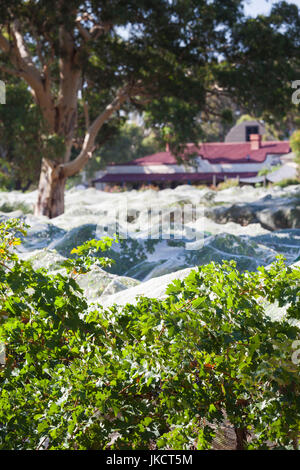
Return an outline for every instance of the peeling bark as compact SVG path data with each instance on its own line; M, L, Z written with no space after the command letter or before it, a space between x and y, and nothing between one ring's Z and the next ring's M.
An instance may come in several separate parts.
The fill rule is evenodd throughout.
M35 210L35 215L44 215L50 218L56 217L60 215L64 212L64 194L66 178L64 177L61 164L49 160L44 158L42 162L38 193L38 201Z
M241 428L235 428L236 440L236 450L244 450L246 449L247 441L247 432L245 429Z

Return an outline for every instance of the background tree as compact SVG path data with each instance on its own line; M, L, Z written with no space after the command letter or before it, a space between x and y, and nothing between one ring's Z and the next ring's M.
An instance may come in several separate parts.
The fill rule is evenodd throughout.
M50 158L55 158L57 152L61 151L62 143L57 139L48 136L44 125L39 107L33 102L31 94L25 82L15 81L6 85L6 98L9 104L0 106L0 167L1 171L0 182L4 188L25 191L38 180L42 156Z
M284 1L280 1L273 5L272 11L268 17L260 15L256 18L244 18L232 28L231 44L227 44L225 56L220 66L215 68L216 75L220 84L246 112L257 118L261 118L269 124L281 128L283 123L291 131L295 125L299 124L299 108L292 104L292 83L300 73L300 56L299 52L300 20L299 10L297 6Z
M54 136L63 142L65 148L52 159L43 157L36 213L54 217L64 212L64 190L66 179L80 171L91 157L98 141L105 141L123 120L119 109L126 113L133 109L146 109L158 128L167 127L174 149L179 142L196 141L204 135L198 117L200 110L205 110L208 98L213 90L217 95L220 87L255 109L258 98L259 106L274 113L284 108L284 99L276 100L294 69L294 57L298 55L297 40L299 28L298 8L292 9L283 1L270 19L243 20L243 0L230 0L226 2L219 0L154 0L109 0L96 1L62 0L12 0L8 6L6 1L0 1L0 71L25 80L40 110L50 139ZM273 81L266 92L261 86L267 72ZM272 47L265 49L267 39ZM288 68L283 66L284 59L288 61ZM85 129L79 124L84 121Z

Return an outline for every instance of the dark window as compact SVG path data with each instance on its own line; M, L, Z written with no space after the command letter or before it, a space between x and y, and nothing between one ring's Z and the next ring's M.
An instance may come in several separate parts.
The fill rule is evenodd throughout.
M253 134L259 134L259 126L246 126L246 141L249 142L250 140L250 135Z

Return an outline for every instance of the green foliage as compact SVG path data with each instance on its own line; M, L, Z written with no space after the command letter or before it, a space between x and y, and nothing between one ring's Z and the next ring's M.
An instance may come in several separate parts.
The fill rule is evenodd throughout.
M298 130L294 132L290 139L290 143L292 150L296 155L299 159L300 157L300 130Z
M284 188L291 185L299 185L300 181L300 179L294 179L288 178L290 179L285 179L280 181L274 184L277 186Z
M265 167L263 168L258 172L258 176L265 176L269 174L271 170L270 169L270 168Z
M253 117L248 114L245 114L243 115L237 120L236 124L238 125L248 121L253 121L257 119Z
M40 164L41 158L40 154L39 135L41 131L41 117L39 112L37 106L33 104L32 97L24 82L19 83L14 82L6 84L6 93L7 105L0 106L0 127L1 149L1 158L2 188L19 189L24 188L37 178L40 168Z
M83 181L82 180L82 175L83 174L79 173L67 179L65 187L66 190L69 190L76 187L76 186L81 185Z
M32 208L25 203L23 202L18 202L10 203L7 201L0 205L0 211L3 212L7 213L18 210L21 210L23 214L26 214L33 213L33 212Z
M163 300L140 298L137 304L104 309L99 305L88 305L69 268L69 274L51 276L44 270L35 271L29 263L19 260L13 252L16 231L25 231L16 220L0 225L1 244L0 249L0 341L6 345L6 362L0 370L0 449L146 449L150 447L182 449L195 445L200 449L210 448L216 431L226 418L240 436L239 447L261 449L267 448L288 449L297 447L300 428L300 384L299 367L292 361L293 343L299 337L300 329L287 320L300 320L299 268L287 267L281 259L268 268L261 268L255 273L238 273L233 261L222 265L212 263L193 271L184 281L176 280L167 288L167 297ZM264 306L265 301L287 307L286 319L273 322L266 314ZM80 259L90 255L92 251L109 247L110 240L91 241L75 250Z
M227 179L227 180L218 184L217 188L218 190L222 190L230 188L239 186L239 180L236 178L230 178L232 179Z
M297 162L298 166L298 173L297 175L300 180L300 130L296 130L291 137L290 142L291 147L293 152L294 152L296 157L295 161Z
M40 170L42 156L52 159L56 159L58 155L62 154L64 147L61 138L55 135L48 135L46 131L46 127L39 108L33 101L32 96L28 88L24 82L18 82L10 79L11 83L6 83L6 94L7 104L0 107L0 136L1 142L0 157L0 187L9 189L26 190L32 185L37 183Z
M80 246L71 250L71 254L77 255L75 259L68 259L63 262L62 265L66 269L68 273L76 274L77 275L81 274L85 274L90 271L91 267L97 265L104 267L110 267L114 261L106 257L99 258L94 256L100 251L105 251L112 247L111 246L114 240L108 237L105 237L101 240L91 240L87 241Z
M278 120L281 124L286 116L293 119L299 116L297 106L291 103L291 83L299 72L299 55L295 53L298 48L294 43L295 35L299 34L299 9L297 5L282 1L274 3L269 16L260 15L255 18L245 18L233 28L231 47L227 48L226 58L216 72L220 82L224 87L228 87L235 92L235 98L241 108L251 115L259 117L270 124L276 129ZM232 64L235 64L235 70L232 69ZM268 81L266 86L266 76L268 76ZM291 128L286 121L287 127Z
M276 171L281 168L282 165L280 164L273 166L270 168L265 167L261 169L258 173L258 176L265 176Z

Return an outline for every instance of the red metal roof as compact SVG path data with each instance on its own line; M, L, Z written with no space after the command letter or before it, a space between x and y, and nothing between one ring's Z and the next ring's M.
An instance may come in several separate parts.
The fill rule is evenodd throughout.
M266 159L268 154L286 154L290 152L290 145L288 141L272 141L268 142L262 142L261 147L257 150L251 150L251 142L239 143L205 143L198 146L198 147L194 144L187 144L186 150L184 154L184 159L188 159L189 155L194 154L198 155L212 163L231 163L262 162ZM172 165L177 164L176 157L170 152L160 152L158 153L147 156L122 164L115 164L115 166L129 166L162 165Z

